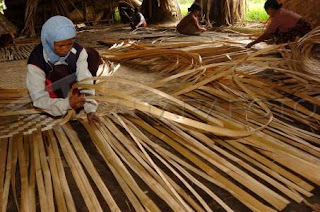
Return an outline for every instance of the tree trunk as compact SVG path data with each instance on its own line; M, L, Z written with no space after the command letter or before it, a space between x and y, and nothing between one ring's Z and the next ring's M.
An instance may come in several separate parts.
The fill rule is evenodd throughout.
M141 13L142 12L143 13L148 23L157 23L174 22L179 21L181 18L181 12L177 0L143 0Z
M219 26L224 25L228 25L243 21L244 19L247 7L246 0L196 0L195 2L201 5L203 9L202 14L207 23L210 24Z

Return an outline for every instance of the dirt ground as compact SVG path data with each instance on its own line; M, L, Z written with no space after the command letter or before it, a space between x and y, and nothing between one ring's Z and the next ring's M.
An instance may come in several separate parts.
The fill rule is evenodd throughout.
M228 34L209 31L200 36L188 36L178 35L172 27L164 28L165 27L154 28L144 31L139 31L134 33L130 33L130 28L122 25L117 25L110 27L102 27L101 29L93 28L83 30L77 34L77 39L84 47L93 47L102 50L107 47L98 43L97 40L139 39L148 42L156 39L163 40L169 39L172 40L195 41L200 40L213 41L217 39L226 39L235 40L239 42L248 43L249 41L247 36L229 33ZM82 125L77 121L72 121L71 124L76 131L91 159L104 181L122 211L135 211L129 202L113 175L110 169L106 166L105 162L96 149ZM1 76L0 81L0 88L24 88L26 75L26 60L19 60L21 61L5 62L0 63ZM214 185L203 182L207 186L211 186L212 190L227 204L236 211L248 211L250 210L226 191ZM78 211L87 211L84 202L74 181L70 170L66 164L65 168L67 177L76 205ZM136 176L136 179L148 195L155 201L162 211L170 211L170 208L160 199ZM304 204L291 203L284 211L291 212L306 212L312 210ZM206 200L211 208L215 211L225 211L217 203L212 201L209 197ZM313 192L315 195L308 200L313 203L320 203L320 187ZM8 211L17 211L12 195L11 194L8 209ZM106 211L110 211L99 192L96 192L101 203L102 208ZM130 75L130 71L124 68L119 70L118 75ZM39 42L38 38L27 41L30 42ZM265 44L260 44L256 48L263 48ZM97 191L93 182L92 187ZM205 195L199 191L200 194L205 197ZM23 39L16 41L23 42Z

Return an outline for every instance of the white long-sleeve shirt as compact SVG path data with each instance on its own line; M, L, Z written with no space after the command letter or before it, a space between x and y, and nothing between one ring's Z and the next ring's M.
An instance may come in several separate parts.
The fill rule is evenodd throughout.
M33 106L39 108L43 110L47 113L53 116L61 116L66 114L71 107L69 101L69 97L65 98L51 98L48 92L45 87L46 76L45 72L38 67L28 63L28 67L26 84L33 102ZM80 54L76 66L76 75L77 81L92 77L92 75L88 68L88 63L87 61L88 55L85 49L83 49ZM84 107L85 112L88 113L96 112L98 107L98 103L94 100L86 100ZM95 91L91 89L86 89L79 92L94 95L95 95ZM46 62L48 62L49 58L43 50L43 55ZM66 64L66 61L58 61L53 65ZM71 53L76 54L76 49L72 47ZM89 84L93 84L93 81L86 81L85 83Z

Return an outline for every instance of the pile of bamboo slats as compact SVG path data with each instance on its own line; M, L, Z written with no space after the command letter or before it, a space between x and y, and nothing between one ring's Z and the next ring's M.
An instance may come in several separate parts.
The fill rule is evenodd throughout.
M13 45L1 48L0 49L0 62L10 61L19 60L24 60L29 58L30 54L34 48L37 44L16 44L18 45Z
M220 43L191 42L153 44L139 43L126 43L101 52L109 60L145 70L140 78L131 81L124 76L97 77L94 85L85 84L85 80L73 85L79 88L95 88L96 96L86 97L96 99L100 104L101 123L89 124L86 119L80 119L96 148L115 178L129 203L136 211L160 211L166 208L176 211L213 211L221 208L227 211L235 210L214 188L218 187L226 191L251 211L280 211L287 207L291 202L304 203L316 210L316 206L308 202L314 188L320 186L320 175L316 174L320 167L320 143L319 128L320 113L315 108L320 106L319 93L319 79L293 69L287 45L275 46L257 51L246 50L239 45L221 41ZM79 209L71 193L63 163L66 162L86 206L89 211L103 211L102 203L107 204L111 211L127 210L120 206L104 179L109 177L99 175L91 159L95 155L88 155L77 134L68 123L63 125L71 116L71 111L66 118L55 122L37 111L26 111L17 109L5 118L5 128L1 128L0 139L0 203L5 211L7 206L9 193L12 192L21 211L29 210L34 211L39 201L41 211L74 211ZM166 77L143 81L149 73L162 71ZM0 99L4 103L18 97L14 95L6 101L4 94ZM110 105L122 109L109 111ZM20 178L16 179L16 172L20 173ZM212 208L212 202L216 202L216 208ZM279 57L279 52L288 57ZM45 129L46 121L51 123ZM155 194L158 200L148 194ZM17 181L22 185L17 189ZM317 32L311 36L320 36ZM23 116L27 113L33 115Z
M289 53L288 50L284 50L282 54L286 58L290 59L290 61L294 61L289 65L291 65L291 69L309 74L313 75L315 77L319 78L320 74L319 68L320 62L320 40L318 36L320 28L317 28L307 35L305 37L301 38L298 44L292 44Z

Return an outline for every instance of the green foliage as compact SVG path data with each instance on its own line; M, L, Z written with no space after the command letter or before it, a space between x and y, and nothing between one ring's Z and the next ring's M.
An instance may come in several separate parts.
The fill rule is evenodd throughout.
M0 0L0 13L3 13L3 2L4 1Z
M264 9L254 8L255 9L251 9L247 12L246 16L246 20L251 21L257 21L262 22L266 21L269 17L265 11Z
M181 12L181 13L183 17L187 15L188 11L188 9L190 6L190 4L179 4L179 5Z
M180 4L185 4L190 6L194 1L195 0L178 0L179 4L182 5Z
M249 0L248 3L248 11L246 15L246 20L249 21L257 21L262 22L266 21L269 17L267 13L265 12L264 7L265 0Z
M259 3L264 4L266 0L248 0L248 3L250 4L253 3L251 4Z
M120 22L121 20L120 13L118 8L116 8L114 15L115 22Z
M180 9L182 14L182 16L186 16L188 12L188 8L193 4L194 0L178 0Z

